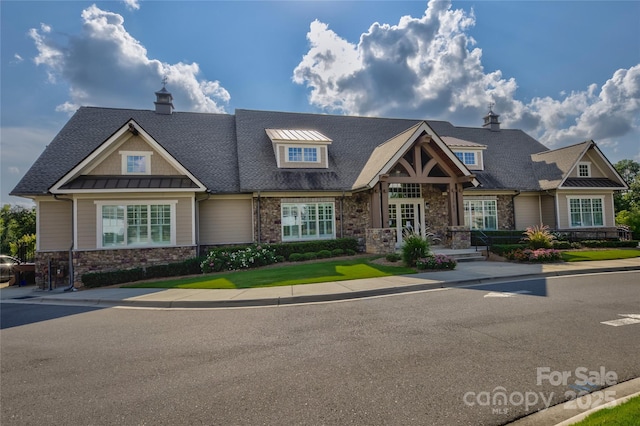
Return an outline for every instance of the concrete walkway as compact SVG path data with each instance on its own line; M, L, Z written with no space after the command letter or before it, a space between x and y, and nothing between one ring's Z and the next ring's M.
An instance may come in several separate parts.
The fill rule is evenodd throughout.
M424 290L442 287L484 283L489 281L616 271L640 270L640 257L621 260L559 263L555 264L522 264L486 261L476 262L461 262L454 271L428 272L410 275L289 286L243 289L220 289L216 290L112 288L89 289L75 292L63 292L62 288L46 291L31 287L7 287L0 289L0 298L3 302L60 303L87 304L105 306L126 306L168 308L209 308L255 306L266 306L343 300Z

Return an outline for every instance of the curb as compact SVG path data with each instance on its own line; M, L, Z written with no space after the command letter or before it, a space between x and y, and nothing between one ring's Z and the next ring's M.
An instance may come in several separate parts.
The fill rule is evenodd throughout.
M349 292L285 297L255 299L200 301L123 300L80 298L37 296L20 299L3 299L3 303L76 304L110 307L122 306L128 307L178 309L193 308L228 308L281 306L290 305L351 300L416 292L449 287L458 287L475 284L494 283L516 280L610 272L623 272L640 270L640 266L623 266L621 267L611 267L558 271L535 274L525 274L491 278L466 279L433 283L414 284L400 287L390 287Z
M599 389L596 391L582 396L576 399L576 407L581 407L581 400L586 408L567 409L565 405L567 401L561 403L521 418L507 424L509 426L570 426L582 420L591 414L602 409L610 408L628 401L630 399L640 395L640 378L635 378L617 384L610 387ZM592 395L596 394L605 391L612 391L619 397L612 401L600 404L592 408L589 407Z

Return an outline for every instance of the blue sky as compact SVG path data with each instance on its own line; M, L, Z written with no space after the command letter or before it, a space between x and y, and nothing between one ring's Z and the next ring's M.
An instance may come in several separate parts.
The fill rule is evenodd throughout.
M233 113L236 108L449 120L458 126L480 126L490 101L505 127L521 128L552 149L593 138L613 163L628 157L640 162L640 2L634 1L391 1L96 1L0 1L1 71L1 204L27 201L7 195L79 105L150 109L164 75L178 111Z

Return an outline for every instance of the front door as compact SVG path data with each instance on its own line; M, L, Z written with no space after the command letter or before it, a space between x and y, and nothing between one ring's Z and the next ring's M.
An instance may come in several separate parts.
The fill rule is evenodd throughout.
M396 247L402 247L403 236L409 233L414 233L423 234L424 222L422 203L418 201L409 202L405 200L389 200L389 228L396 229L397 239Z

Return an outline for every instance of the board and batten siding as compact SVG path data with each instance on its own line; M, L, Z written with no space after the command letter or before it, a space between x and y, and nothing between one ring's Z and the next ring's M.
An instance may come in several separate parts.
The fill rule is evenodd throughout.
M72 243L72 204L67 201L62 201L53 200L49 201L39 201L37 204L37 251L60 251L69 250Z
M563 191L556 194L557 199L559 222L559 229L570 229L568 198L574 197L597 198L603 198L603 215L604 213L603 227L615 227L615 217L613 207L613 197L611 192L591 192L587 193L576 191Z
M532 196L524 195L520 195L514 198L515 228L517 230L523 230L530 226L535 225L540 223L540 210L539 197L537 194Z
M191 245L195 244L194 238L195 236L193 231L195 218L194 209L194 202L193 198L187 197L177 198L176 213L176 245L180 246L187 245Z
M97 207L94 200L86 199L81 199L76 201L77 222L76 226L77 232L76 242L79 250L89 250L97 248L97 215L96 211Z
M549 226L554 229L558 228L558 224L556 223L555 204L555 197L548 195L541 195L540 199L541 201L542 223Z
M203 245L231 244L248 243L253 242L253 232L252 199L212 199L200 202L199 222L200 234L199 242Z

